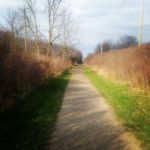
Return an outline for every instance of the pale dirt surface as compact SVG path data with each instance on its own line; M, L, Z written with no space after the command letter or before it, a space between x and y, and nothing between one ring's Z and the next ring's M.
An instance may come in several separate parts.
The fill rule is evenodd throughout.
M61 110L59 114L58 120L54 131L49 149L52 150L140 150L139 145L136 139L130 134L125 132L123 128L117 120L114 114L106 102L104 97L100 95L96 89L85 75L83 71L82 67L77 67L73 69L73 75L71 80L66 90Z

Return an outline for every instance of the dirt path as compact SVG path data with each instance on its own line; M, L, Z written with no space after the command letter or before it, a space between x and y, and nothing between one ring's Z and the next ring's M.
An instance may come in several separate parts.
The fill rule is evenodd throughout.
M68 87L66 91L63 103L56 126L54 133L52 136L52 138L50 150L139 150L139 147L135 138L128 134L124 132L124 130L116 119L109 107L106 103L104 98L100 95L93 85L90 82L85 75L81 67L76 67L73 71L73 75Z

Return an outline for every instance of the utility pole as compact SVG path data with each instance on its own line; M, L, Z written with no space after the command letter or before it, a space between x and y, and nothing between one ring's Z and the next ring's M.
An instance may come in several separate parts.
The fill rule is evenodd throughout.
M144 0L141 0L141 15L140 26L139 37L138 46L141 47L143 39L143 35L144 23Z
M103 42L101 42L101 55L103 52Z

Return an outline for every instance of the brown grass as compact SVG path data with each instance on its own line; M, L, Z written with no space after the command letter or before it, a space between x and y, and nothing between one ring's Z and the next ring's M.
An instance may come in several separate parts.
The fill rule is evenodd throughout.
M135 87L142 88L150 88L150 45L144 45L140 48L134 47L126 49L120 50L113 50L106 53L100 54L93 54L89 56L86 60L86 63L91 67L100 73L106 76L122 82L126 82Z
M3 70L1 75L1 79L3 83L1 83L1 92L3 89L3 91L6 96L9 94L19 92L30 91L33 87L37 86L40 82L49 77L62 73L69 65L61 59L59 58L55 58L54 60L49 58L47 61L46 56L42 55L41 54L40 58L37 58L37 55L32 53L26 52L14 52L8 54L4 62Z
M22 94L22 93L30 91L31 89L35 87L44 80L49 77L52 77L61 74L66 68L70 66L70 62L66 61L67 60L63 61L62 58L58 57L52 58L47 56L43 54L40 54L40 57L37 57L36 51L29 51L31 50L24 51L18 44L14 49L13 43L15 42L12 38L10 32L2 31L0 31L0 58L1 56L0 63L0 99L5 99L11 95ZM0 104L1 102L3 100L0 100Z

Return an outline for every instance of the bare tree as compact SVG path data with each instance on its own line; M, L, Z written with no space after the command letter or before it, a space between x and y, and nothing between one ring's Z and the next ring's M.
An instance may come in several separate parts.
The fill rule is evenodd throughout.
M65 59L65 56L67 52L70 52L67 50L70 45L71 47L71 43L73 46L73 42L71 41L75 41L75 37L77 33L77 24L73 21L72 16L72 15L68 10L67 12L65 8L63 12L62 11L61 22L61 38L63 45L64 49L63 47L63 59Z
M61 4L62 0L46 0L47 11L48 25L48 41L49 45L48 43L49 47L48 45L49 52L47 52L52 54L54 53L53 50L53 45L56 40L60 37L60 24L59 19L61 15L60 11L61 7Z
M24 26L24 49L27 50L27 35L28 37L27 28L28 28L27 24L27 20L26 7L24 5L23 12L23 18L24 22L23 20L24 23L23 28Z
M70 57L70 58L73 64L82 64L83 60L83 58L82 53L78 50L72 47L68 47L70 48L70 54L71 52Z
M67 49L67 41L69 37L67 36L69 36L69 32L67 28L69 25L69 21L70 17L69 19L65 10L63 13L62 20L62 36L64 48L63 51L63 59L64 61Z
M137 46L138 42L137 38L133 36L127 35L123 35L125 36L121 36L116 42L113 42L113 40L105 40L102 45L104 47L102 47L104 52L106 52L112 49L118 49L127 48L133 46ZM95 53L100 53L101 51L101 44L98 44L95 50Z
M9 8L7 17L5 17L6 23L8 24L8 28L11 32L12 33L12 37L17 38L19 37L19 33L21 29L20 22L21 17L18 9L17 11L14 10L10 10Z
M38 58L40 54L40 48L39 44L40 38L40 33L38 23L38 18L37 13L36 2L38 1L32 0L24 0L25 2L25 12L26 18L25 20L27 21L26 24L28 23L28 25L35 39L35 41L37 52Z
M6 18L6 21L8 25L8 27L12 35L13 39L17 40L18 39L24 37L24 48L26 51L27 47L27 28L29 27L27 22L27 18L26 9L25 7L23 8L19 8L19 9L14 11L14 10L9 9L8 14Z
M17 46L19 46L19 42L20 38L21 35L20 35L22 28L21 24L20 23L21 18L20 9L16 10L13 10L9 9L8 12L7 17L6 15L5 20L7 25L6 30L9 30L11 34L11 38L12 44L11 43L12 49L12 50L16 51L17 50Z
M136 37L128 35L123 35L125 36L121 36L118 41L117 44L117 48L127 48L131 46L136 46L138 43L138 41Z
M113 41L111 40L105 40L102 45L103 47L103 52L106 52L113 48ZM101 53L101 44L98 44L95 50L96 53Z

